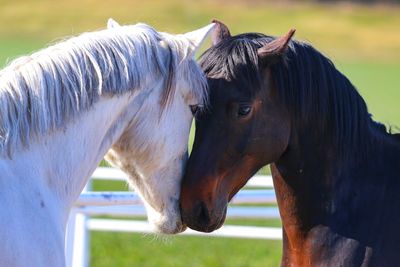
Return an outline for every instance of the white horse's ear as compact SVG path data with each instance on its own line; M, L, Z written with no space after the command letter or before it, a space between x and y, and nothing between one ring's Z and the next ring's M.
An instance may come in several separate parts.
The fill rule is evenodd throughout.
M109 18L107 23L107 27L108 29L120 27L120 24L116 22L116 21L111 18Z
M215 26L216 25L215 23L211 23L211 24L197 30L184 34L184 35L191 43L191 53L193 56L211 31Z

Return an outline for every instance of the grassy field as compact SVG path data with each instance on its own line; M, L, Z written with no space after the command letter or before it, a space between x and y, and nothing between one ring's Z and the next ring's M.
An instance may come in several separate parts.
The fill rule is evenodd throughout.
M153 239L153 237L138 235L99 233L94 233L92 237L93 244L92 251L92 266L117 267L121 266L164 267L200 267L217 266L221 267L244 266L252 266L256 267L275 266L279 266L280 242L276 241L251 240L204 237L205 238L193 237L175 237L163 242ZM103 243L109 244L104 247Z
M390 126L400 126L400 32L398 28L400 24L400 7L339 5L283 4L262 3L265 1L188 0L184 1L176 0L162 1L116 0L112 1L84 0L57 1L47 0L0 0L0 67L8 60L41 48L47 44L81 32L104 28L108 18L112 17L124 24L141 21L146 22L161 30L172 32L185 32L207 24L213 18L217 18L225 22L234 34L247 31L255 31L278 35L293 27L297 29L296 38L309 41L317 48L329 56L357 87L368 104L370 111L376 119ZM156 238L150 235L133 234L101 233L96 232L92 234L91 266L188 266L205 266L209 267L230 266L279 266L281 245L280 241L244 240L204 237L184 237ZM246 220L248 221L230 221L230 223L274 226L279 225L279 221ZM125 188L125 186L106 183L96 185L97 189L107 190Z

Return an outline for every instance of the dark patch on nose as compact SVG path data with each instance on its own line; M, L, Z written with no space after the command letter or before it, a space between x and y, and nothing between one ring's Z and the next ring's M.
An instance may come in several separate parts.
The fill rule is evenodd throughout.
M45 206L45 204L43 200L41 200L40 203L41 208L44 208Z

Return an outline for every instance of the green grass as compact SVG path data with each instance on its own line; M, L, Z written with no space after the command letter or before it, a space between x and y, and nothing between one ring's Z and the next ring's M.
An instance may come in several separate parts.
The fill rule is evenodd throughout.
M349 63L343 63L345 62L339 64L339 69L351 80L367 103L370 113L373 114L375 120L377 120L389 126L393 126L394 131L399 132L400 122L400 110L399 106L400 94L400 63L381 63L377 62Z
M191 0L154 0L150 1L124 0L107 1L87 0L54 1L50 0L2 0L0 6L0 66L4 65L6 61L20 55L29 53L64 37L82 32L104 28L108 18L112 17L124 24L143 21L161 30L172 32L185 32L207 24L213 17L223 21L230 27L233 34L250 31L254 31L277 35L285 33L291 27L297 28L296 38L309 41L318 49L328 55L338 67L356 86L366 101L375 119L389 125L400 126L400 113L398 101L400 97L400 36L398 28L400 24L400 7L336 5L288 4L275 4L263 1ZM91 255L92 266L183 266L187 267L196 266L216 267L225 266L278 266L281 255L281 242L277 241L231 239L223 238L178 236L169 238L165 241L163 237L157 238L151 235L93 232ZM229 224L244 224L272 226L280 226L279 220L229 220ZM126 183L104 182L98 181L95 185L96 190L127 190ZM264 169L263 173L269 173L268 169Z
M215 267L249 266L256 267L275 266L279 266L280 241L273 241L242 239L215 238L213 237L192 237L184 236L172 237L165 240L162 238L158 239L153 236L137 234L105 233L96 232L92 234L92 256L91 258L92 266L117 267L129 266L154 267L208 267L217 266Z
M47 43L36 39L19 37L17 38L1 38L0 45L0 67L4 65L17 57L21 55L29 54L30 52L38 50L44 46Z

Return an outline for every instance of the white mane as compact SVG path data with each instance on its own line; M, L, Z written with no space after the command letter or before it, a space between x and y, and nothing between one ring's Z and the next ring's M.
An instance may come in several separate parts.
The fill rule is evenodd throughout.
M13 149L20 146L29 146L30 139L65 125L67 121L75 118L81 112L90 108L100 96L109 96L135 90L139 90L146 82L164 77L165 87L163 102L168 105L169 96L174 92L177 82L188 77L196 77L195 80L186 81L189 88L198 99L205 99L206 85L204 76L195 62L191 60L182 60L189 52L189 41L184 38L157 32L152 28L144 24L138 24L133 26L124 26L96 32L86 33L57 44L35 53L30 56L22 57L10 63L8 67L0 71L0 153L11 155Z

